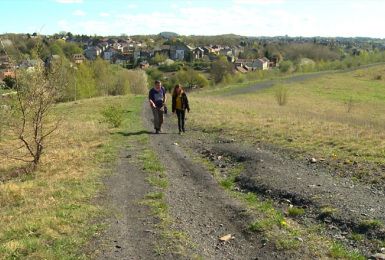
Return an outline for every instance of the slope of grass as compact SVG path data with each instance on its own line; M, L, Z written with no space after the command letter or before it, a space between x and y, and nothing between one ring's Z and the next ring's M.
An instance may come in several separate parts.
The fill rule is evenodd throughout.
M283 85L288 89L288 104L280 107L275 100L275 93L282 85L278 84L271 88L247 94L231 96L224 96L212 95L208 92L199 92L190 96L192 112L189 116L190 122L197 127L210 131L219 131L250 143L260 142L274 144L307 153L314 157L342 161L347 164L358 162L385 163L385 105L385 67L383 65L351 72L326 75L316 79Z
M118 147L122 145L127 137L118 133L123 130L136 131L141 130L140 109L144 98L139 96L123 96L83 100L77 103L68 103L58 104L55 108L55 113L63 117L61 127L54 134L47 145L42 164L36 172L27 176L20 176L0 184L0 259L82 259L87 257L79 250L102 226L89 221L103 213L103 210L94 204L92 200L101 187L100 176L108 170L108 165L115 160ZM107 105L121 105L125 110L123 123L120 129L110 129L106 123L102 123L102 117L100 113ZM6 173L12 171L17 164L13 161L0 157L0 173ZM0 145L5 146L7 142L3 141Z

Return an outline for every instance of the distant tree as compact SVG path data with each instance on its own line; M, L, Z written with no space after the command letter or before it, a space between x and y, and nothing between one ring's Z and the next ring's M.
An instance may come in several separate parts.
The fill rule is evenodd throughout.
M113 77L111 69L111 65L106 61L100 58L98 58L93 62L91 64L92 68L97 90L98 91L98 95L117 95L115 94L110 92L110 88L112 87L112 77Z
M76 93L79 98L90 98L96 96L97 94L96 84L93 72L88 63L82 63L77 67L76 74L76 84L77 86Z
M291 61L287 60L288 61L284 61L280 63L279 67L280 71L284 73L289 72L293 69L293 63Z
M63 47L63 51L67 58L71 59L74 53L75 54L83 53L83 49L79 47L80 46L76 43L65 43Z
M14 89L14 88L16 84L16 79L12 77L8 76L6 76L3 80L5 84L8 89Z
M152 64L158 64L165 61L167 58L168 57L162 54L156 53L154 57L153 57L151 61L152 61Z
M182 84L184 86L188 88L199 87L206 87L208 84L208 80L200 73L190 68L185 71L185 70L178 71L175 75L172 80L172 85L178 84Z
M57 55L64 56L64 54L63 50L59 44L55 43L51 44L49 48L52 55Z
M225 76L233 73L233 65L229 62L225 56L220 56L218 60L212 63L211 68L211 74L216 84L222 81Z

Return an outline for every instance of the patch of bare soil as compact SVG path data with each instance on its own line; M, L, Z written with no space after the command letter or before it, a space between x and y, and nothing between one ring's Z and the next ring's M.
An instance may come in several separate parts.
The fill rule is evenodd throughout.
M106 177L104 181L105 189L98 199L100 205L108 209L111 215L104 220L107 229L89 245L90 255L92 259L152 259L156 258L154 249L154 245L158 238L158 235L155 228L157 221L151 214L149 208L141 203L145 196L151 189L148 183L145 181L146 173L142 171L136 159L138 152L134 147L121 151L116 167L112 175Z
M298 259L300 252L293 252L289 253L275 250L272 246L265 246L257 235L248 231L248 225L252 220L243 207L223 190L219 186L210 173L201 163L193 161L182 146L193 140L187 134L183 136L178 135L175 123L170 117L166 117L162 133L151 135L151 145L158 155L160 160L164 165L168 176L169 186L166 195L170 213L174 221L172 228L186 234L193 246L188 255L181 257L189 259L193 256L200 256L204 259ZM151 121L152 117L151 111L145 106L144 111L145 124L149 130L153 128ZM224 242L219 239L229 234L234 238Z
M304 224L313 223L324 223L327 228L328 235L339 241L352 249L357 248L368 256L381 250L382 245L373 241L385 241L385 195L383 189L379 189L375 186L355 181L347 177L340 177L330 174L329 170L309 160L301 160L281 150L267 147L241 144L231 139L214 140L205 138L198 143L191 142L195 149L204 156L208 157L218 165L224 163L215 159L219 156L226 156L235 162L241 162L245 169L236 179L236 183L239 189L246 192L254 192L267 199L273 199L278 207L284 211L292 205L305 209L305 214L299 218L299 222ZM351 238L353 234L363 234L365 239L358 241Z

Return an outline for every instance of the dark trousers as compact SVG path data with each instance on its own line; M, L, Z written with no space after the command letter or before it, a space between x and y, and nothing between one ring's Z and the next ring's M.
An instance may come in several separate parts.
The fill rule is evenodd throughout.
M178 127L180 132L183 131L184 133L185 129L185 110L182 110L176 109L176 114L178 118Z
M157 130L161 130L161 127L163 123L163 108L159 108L155 107L156 108L152 108L154 119L154 128Z

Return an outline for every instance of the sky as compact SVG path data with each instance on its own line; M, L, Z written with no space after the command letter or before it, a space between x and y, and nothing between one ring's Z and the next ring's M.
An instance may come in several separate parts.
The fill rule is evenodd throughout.
M385 9L385 0L0 0L0 33L29 33L52 34L64 31L75 34L102 35L120 35L157 34L164 31L169 31L184 35L215 35L231 33L246 36L301 36L310 37L317 36L334 37L338 36L347 37L364 37L385 38L385 17L383 13Z

